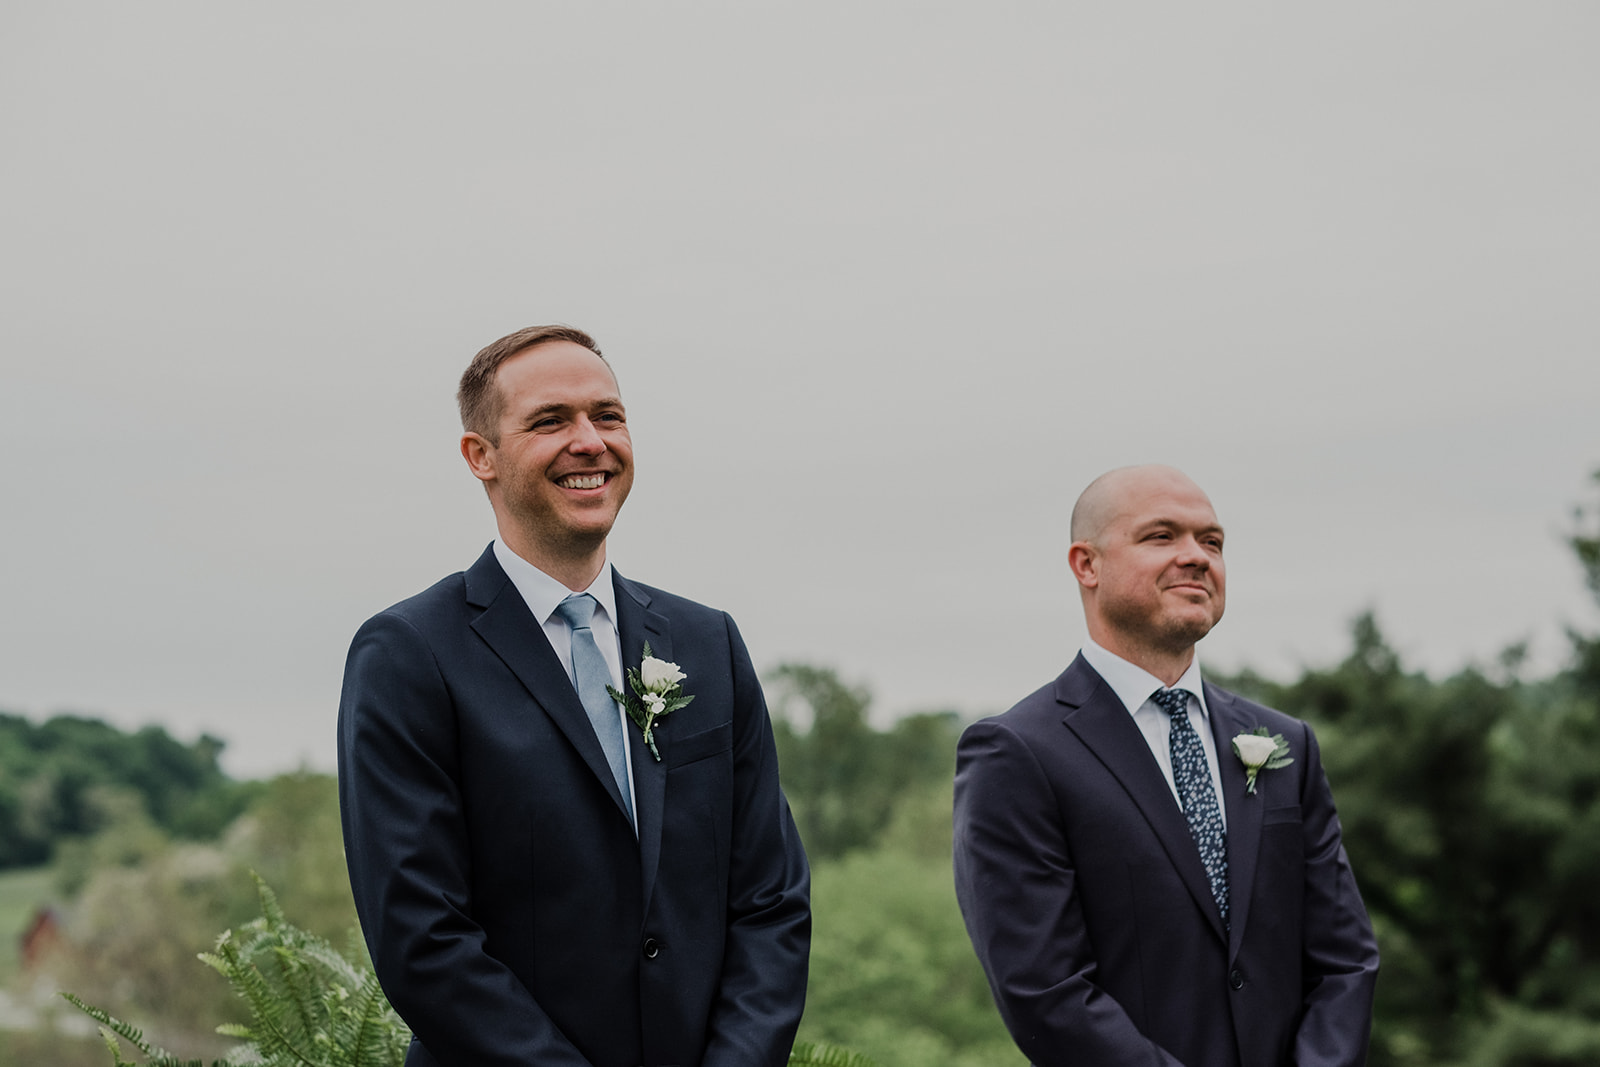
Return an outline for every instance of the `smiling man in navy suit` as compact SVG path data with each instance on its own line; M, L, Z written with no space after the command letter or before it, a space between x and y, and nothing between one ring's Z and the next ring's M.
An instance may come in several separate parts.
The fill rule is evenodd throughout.
M348 865L363 931L385 993L414 1033L407 1067L779 1067L786 1061L804 1004L810 927L807 863L779 783L772 732L760 687L740 635L728 615L621 577L606 558L606 539L633 482L632 446L616 378L587 333L557 325L519 330L478 352L461 380L462 457L487 490L500 535L470 568L373 617L357 633L347 660L339 723L339 786ZM653 745L606 687L636 696L641 710L682 703L651 722ZM645 693L630 684L641 669Z
M1080 588L1090 640L1063 674L1004 714L969 727L958 748L955 809L955 883L968 930L1008 1029L1024 1053L1039 1067L1354 1067L1365 1063L1379 954L1342 844L1339 822L1309 726L1202 681L1193 646L1222 618L1225 600L1222 529L1204 492L1169 466L1113 470L1087 487L1074 508L1068 562Z

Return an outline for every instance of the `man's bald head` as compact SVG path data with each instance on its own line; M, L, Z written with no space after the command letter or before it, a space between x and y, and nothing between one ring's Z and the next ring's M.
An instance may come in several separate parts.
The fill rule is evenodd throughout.
M1070 521L1070 537L1073 542L1098 542L1106 529L1131 503L1144 490L1157 487L1185 488L1204 497L1203 491L1180 470L1164 464L1148 464L1116 468L1097 477L1082 491L1073 508Z

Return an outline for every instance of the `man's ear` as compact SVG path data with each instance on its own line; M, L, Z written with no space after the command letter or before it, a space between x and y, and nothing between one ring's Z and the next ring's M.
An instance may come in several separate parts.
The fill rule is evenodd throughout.
M1068 551L1068 559L1069 567L1081 587L1094 589L1098 584L1098 556L1093 546L1085 541L1073 542Z
M474 476L482 481L489 482L495 478L495 448L478 433L469 431L463 435L460 441L460 448L462 455Z

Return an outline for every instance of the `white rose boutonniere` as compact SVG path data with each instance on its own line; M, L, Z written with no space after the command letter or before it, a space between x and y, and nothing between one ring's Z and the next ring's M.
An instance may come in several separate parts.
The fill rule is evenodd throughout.
M627 668L626 673L630 693L621 692L609 685L606 690L642 731L643 739L657 762L662 760L655 743L653 730L658 720L694 700L693 695L681 695L681 683L687 676L676 664L655 658L647 641L643 649L643 660L638 668Z
M1288 744L1281 734L1269 735L1265 727L1258 727L1253 731L1236 735L1232 741L1233 751L1245 767L1248 793L1253 795L1256 791L1256 780L1260 771L1282 768L1293 763Z
M646 647L645 655L639 671L644 687L651 693L658 694L663 693L672 688L685 679L686 675L679 669L677 664L653 658Z

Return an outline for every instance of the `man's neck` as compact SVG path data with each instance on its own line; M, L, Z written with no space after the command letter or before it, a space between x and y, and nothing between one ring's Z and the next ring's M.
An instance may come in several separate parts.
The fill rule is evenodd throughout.
M1164 686L1170 687L1177 683L1188 669L1194 658L1194 646L1190 645L1180 650L1171 650L1149 647L1131 642L1114 633L1096 633L1091 631L1090 635L1094 642L1107 651L1141 668L1161 681Z
M528 541L501 526L500 539L513 553L576 593L589 589L606 563L606 545L603 539L593 548L563 552L536 541Z

